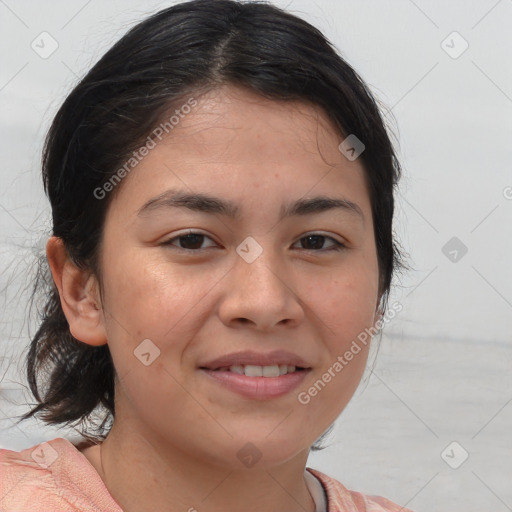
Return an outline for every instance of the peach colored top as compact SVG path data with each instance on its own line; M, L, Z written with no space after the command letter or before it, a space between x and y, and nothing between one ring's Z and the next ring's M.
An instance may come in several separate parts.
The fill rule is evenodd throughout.
M66 438L56 438L17 452L0 448L0 511L5 512L123 512L120 506L110 494L100 476L84 455ZM345 488L341 483L317 470L306 468L308 472L316 478L315 484L311 484L311 479L306 478L318 511L333 512L413 512L395 504L383 497L368 496Z

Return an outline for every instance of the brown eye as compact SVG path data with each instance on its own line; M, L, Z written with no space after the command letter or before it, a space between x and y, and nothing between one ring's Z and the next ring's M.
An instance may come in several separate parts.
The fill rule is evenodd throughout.
M207 239L212 240L207 236L200 233L189 232L189 233L177 236L166 241L161 245L171 246L175 246L179 249L196 252L207 247L201 247L206 238ZM175 241L178 241L179 245L175 245Z
M301 243L301 247L306 250L311 250L315 252L322 251L342 250L347 247L338 241L331 237L319 234L312 234L301 238L299 241ZM333 242L331 246L327 248L323 248L324 244L327 239Z

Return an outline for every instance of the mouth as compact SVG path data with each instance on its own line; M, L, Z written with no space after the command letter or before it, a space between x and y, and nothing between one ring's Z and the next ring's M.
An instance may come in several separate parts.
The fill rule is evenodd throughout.
M254 400L267 400L288 394L300 385L312 369L305 360L294 354L283 351L276 351L264 354L248 351L223 356L210 362L201 364L198 369L208 378L210 383L220 384L220 388Z
M275 377L289 373L302 370L311 369L310 364L296 354L282 350L275 350L270 352L264 353L246 350L225 355L204 363L200 364L200 368L213 371L228 371L249 376L262 376Z
M247 377L263 377L268 378L277 377L303 371L309 370L310 368L299 367L294 365L280 364L260 366L261 365L245 364L243 365L234 365L215 368L201 367L201 369L217 372L229 372L240 375L244 375Z

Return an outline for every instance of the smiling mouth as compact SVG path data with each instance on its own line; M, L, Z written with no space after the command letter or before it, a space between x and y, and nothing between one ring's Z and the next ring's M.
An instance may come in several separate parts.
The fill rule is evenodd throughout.
M271 365L263 366L246 364L248 365L235 365L216 368L201 368L201 369L219 372L229 372L250 377L276 377L307 370L305 368L289 365Z
M274 399L289 394L302 383L312 369L278 364L262 366L256 365L236 365L213 368L201 367L200 369L211 382L216 384L247 399L262 401Z

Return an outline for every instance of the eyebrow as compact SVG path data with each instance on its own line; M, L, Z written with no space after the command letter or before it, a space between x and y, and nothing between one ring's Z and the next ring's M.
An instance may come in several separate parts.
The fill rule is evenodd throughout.
M141 216L163 208L185 208L195 211L211 214L219 214L235 220L239 219L241 211L240 206L233 202L201 193L190 193L180 190L171 189L149 200L137 211L137 215ZM335 209L359 216L364 223L365 218L361 208L355 203L346 199L323 196L318 196L311 198L298 200L282 207L279 220L293 216L302 216L321 213Z

